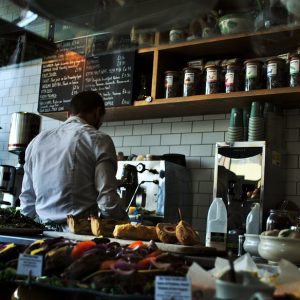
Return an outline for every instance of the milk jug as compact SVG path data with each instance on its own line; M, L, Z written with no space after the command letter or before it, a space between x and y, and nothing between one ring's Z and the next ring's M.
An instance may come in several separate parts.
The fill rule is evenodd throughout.
M253 207L247 216L246 221L246 233L249 234L259 234L260 232L260 205L259 203L255 203Z
M206 239L206 243L205 243L207 247L214 247L218 250L222 251L226 250L227 225L227 211L226 207L222 198L215 198L211 204L208 213L207 222Z

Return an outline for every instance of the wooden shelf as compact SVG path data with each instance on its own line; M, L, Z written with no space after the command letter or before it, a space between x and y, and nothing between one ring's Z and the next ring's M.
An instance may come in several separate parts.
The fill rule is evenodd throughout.
M171 44L163 44L156 47L144 48L139 49L138 53L152 52L155 50L171 53L201 58L202 55L209 56L220 55L229 57L230 56L238 55L240 57L259 57L276 55L291 51L295 52L297 41L300 41L300 26L296 26L282 26L274 27L270 29L256 32L244 33L229 35L224 35L211 38L194 40Z
M105 121L111 121L132 120L170 117L189 116L206 114L229 113L232 107L238 107L243 108L249 106L252 101L271 102L283 108L300 108L300 87L292 88L286 87L269 90L264 89L247 92L224 93L208 95L198 95L187 97L180 97L164 99L156 99L149 103L145 101L137 101L131 106L116 107L108 108L105 118ZM59 112L57 113L45 113L43 115L60 120L65 120L67 116L66 112Z
M300 43L300 26L281 26L262 31L220 36L212 38L184 42L173 44L163 44L156 47L142 48L137 51L141 59L138 64L138 67L143 68L151 64L152 72L152 85L151 94L155 98L163 85L162 72L169 66L170 62L176 63L183 58L199 58L203 57L207 58L212 57L224 58L237 57L244 58L270 56L291 52L296 52L298 44ZM170 117L189 116L203 114L228 113L232 107L247 107L252 101L271 102L283 108L300 108L300 87L294 88L285 87L271 90L265 90L265 89L247 92L224 93L209 95L197 95L189 97L181 97L166 99L155 99L150 103L143 101L136 101L133 105L129 106L116 107L108 108L105 121L131 120L157 118ZM67 116L66 112L52 113L44 113L43 115L60 120L65 120ZM159 35L155 38L158 42Z

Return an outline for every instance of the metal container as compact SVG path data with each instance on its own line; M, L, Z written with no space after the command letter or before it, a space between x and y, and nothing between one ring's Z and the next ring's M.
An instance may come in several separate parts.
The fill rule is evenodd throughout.
M12 114L10 132L9 138L8 151L18 154L24 151L32 139L39 133L40 129L41 117L37 114L25 112L17 112Z
M13 194L14 188L16 171L15 167L7 165L0 165L0 189L1 191Z

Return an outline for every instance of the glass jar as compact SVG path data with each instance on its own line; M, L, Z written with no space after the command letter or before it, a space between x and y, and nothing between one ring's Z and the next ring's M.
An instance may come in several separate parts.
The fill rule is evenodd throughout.
M230 63L226 65L225 84L225 89L226 93L238 91L240 90L241 78L241 69L239 65L234 63Z
M267 89L279 88L284 86L285 78L285 60L281 58L276 57L268 60L267 61Z
M181 72L177 71L166 71L165 74L165 98L169 98L181 96Z
M290 77L290 87L295 87L300 86L300 72L299 68L300 62L300 56L299 54L295 54L291 56L290 61L289 73Z
M278 210L272 209L271 208L270 213L267 219L266 225L266 229L267 231L270 230L277 229L279 230L286 229L290 228L291 224L290 217L289 219L288 211L284 210Z
M183 96L190 96L200 94L201 78L201 72L199 69L195 68L188 67L183 69L183 78L184 76L183 83Z
M252 59L254 60L248 60L244 62L245 66L245 91L248 91L260 89L262 86L262 62L258 60Z
M206 68L206 79L205 90L205 94L212 94L219 93L220 91L220 83L221 79L220 72L220 68L216 65L208 65L204 68Z

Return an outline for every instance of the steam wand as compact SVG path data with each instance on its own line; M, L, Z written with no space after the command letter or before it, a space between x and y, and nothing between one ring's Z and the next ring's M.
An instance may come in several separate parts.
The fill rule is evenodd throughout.
M155 184L158 184L159 182L158 180L154 180L152 181L141 181L136 188L130 201L126 210L126 213L128 213L130 207L138 191L139 187L143 184L147 182L151 182Z

